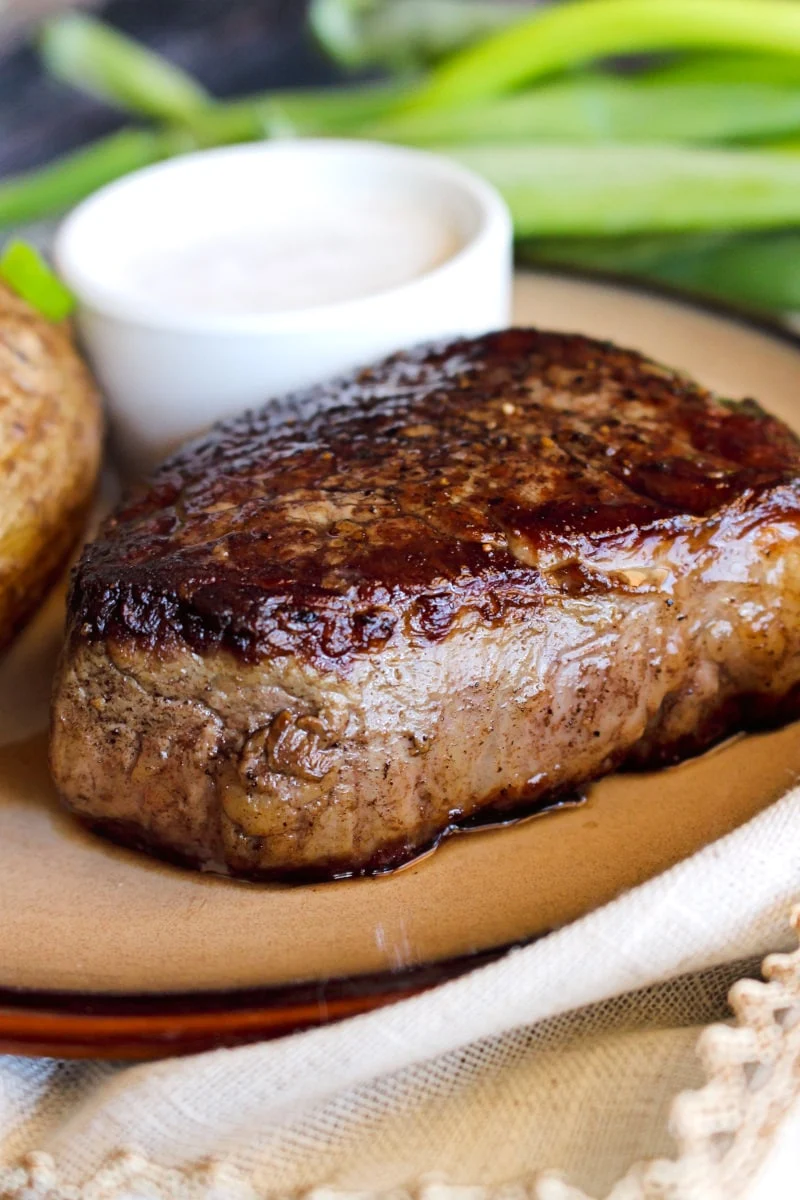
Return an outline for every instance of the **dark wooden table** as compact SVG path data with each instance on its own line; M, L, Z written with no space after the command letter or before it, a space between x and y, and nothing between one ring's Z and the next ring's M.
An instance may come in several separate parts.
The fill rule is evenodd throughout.
M111 0L99 9L107 20L159 50L196 75L214 93L220 95L333 81L337 75L305 31L305 0ZM38 165L69 149L115 129L122 121L118 113L44 76L31 45L0 51L0 177Z

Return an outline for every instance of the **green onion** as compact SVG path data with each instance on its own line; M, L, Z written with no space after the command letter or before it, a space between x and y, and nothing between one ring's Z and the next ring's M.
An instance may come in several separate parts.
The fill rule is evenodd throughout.
M363 89L342 89L341 93L282 93L216 105L197 115L189 127L157 130L127 129L99 140L31 172L0 181L0 229L60 213L104 185L132 171L189 150L231 142L256 140L264 136L298 132L325 134L343 132L386 111L398 94L397 89L371 87Z
M800 311L800 232L781 231L771 234L742 235L676 236L618 239L577 239L524 242L518 246L520 261L537 266L563 266L655 281L685 290L763 310Z
M474 102L512 90L522 84L600 58L624 54L699 49L741 50L753 53L800 56L800 5L789 0L582 0L573 0L535 13L455 55L438 67L407 104L409 110L422 111Z
M133 113L188 127L199 144L210 145L294 134L340 132L380 117L408 93L396 84L365 84L358 87L264 93L229 101L214 101L192 78L161 57L96 19L75 14L46 23L39 43L44 67L55 77Z
M513 6L473 0L313 0L316 31L350 66L379 62L404 71L470 42L424 81L257 95L215 102L191 78L156 55L89 17L73 16L48 24L42 42L46 67L60 78L162 124L153 130L127 129L25 176L0 182L0 227L56 213L126 172L192 148L295 134L373 136L440 149L491 180L509 201L522 254L528 259L631 274L759 306L799 308L800 240L800 205L800 3L780 0L573 0L535 12L503 30ZM617 54L663 52L696 53L623 79L594 70L511 96L518 85ZM763 142L760 150L700 148L749 138ZM495 32L476 45L473 40L490 26Z
M6 246L0 258L0 278L18 295L49 320L61 321L71 313L74 307L74 296L48 266L38 252L31 245L19 240L12 240Z
M790 155L757 151L684 148L669 146L548 146L544 145L464 146L439 148L492 182L503 193L510 206L517 237L618 235L645 232L684 232L735 229L768 229L800 222L800 159Z
M494 0L312 0L309 12L309 22L317 40L329 56L349 70L378 65L397 71L417 69L448 54L517 19L522 11L520 3Z
M656 67L652 67L636 76L638 83L662 85L706 84L764 84L776 87L800 87L800 59L789 57L783 58L773 55L722 54L714 55L696 54Z
M641 84L637 81L598 77L540 86L533 90L463 107L392 115L367 129L366 133L377 138L419 145L468 142L488 144L530 140L572 142L649 142L704 143L780 136L800 129L800 86L794 90L762 84Z
M107 25L86 15L74 13L50 21L43 26L40 39L40 51L47 70L56 78L124 109L156 119L179 122L188 120L211 101L208 95L191 77L159 55Z
M598 272L621 272L645 275L659 266L668 258L678 256L696 256L729 241L736 236L726 232L694 234L648 234L623 237L585 237L534 239L519 242L517 248L521 261L575 266Z
M379 119L389 112L407 92L396 84L369 84L360 86L265 93L217 103L193 117L189 127L200 144L211 145L254 140L270 137L350 133L358 134L364 125Z
M0 227L19 224L61 212L82 199L98 188L129 172L191 147L184 134L162 133L131 129L127 129L100 140L52 162L46 167L0 181Z
M800 137L796 136L790 136L763 143L761 148L777 152L797 154L800 150Z
M788 232L775 237L766 236L734 238L695 255L676 255L662 261L655 269L654 277L673 286L741 303L752 307L782 311L800 310L800 232Z

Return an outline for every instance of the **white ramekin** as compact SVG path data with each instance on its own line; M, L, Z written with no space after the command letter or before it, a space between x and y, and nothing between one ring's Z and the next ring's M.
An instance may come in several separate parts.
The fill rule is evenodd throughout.
M475 334L507 324L510 310L511 224L507 207L493 188L462 167L430 153L367 142L311 139L237 146L191 154L135 173L97 192L65 219L55 241L56 266L78 299L78 327L106 396L117 451L129 471L146 468L187 437L199 433L216 420L415 342L460 334ZM361 298L285 312L219 315L173 311L126 288L118 250L124 246L125 256L181 237L187 221L221 232L233 230L258 203L268 207L279 194L282 203L297 194L307 211L309 195L330 215L332 205L346 206L349 196L391 195L392 199L433 206L458 233L461 248L440 265L402 285Z

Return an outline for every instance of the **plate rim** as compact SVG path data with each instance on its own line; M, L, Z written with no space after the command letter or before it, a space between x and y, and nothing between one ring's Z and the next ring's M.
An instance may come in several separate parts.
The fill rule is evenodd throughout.
M537 940L532 938L442 961L398 970L271 987L142 993L113 993L2 988L0 992L0 1052L32 1056L137 1060L175 1056L270 1039L360 1015L414 996L502 958L507 952Z
M0 1052L35 1057L52 1057L139 1060L169 1057L274 1038L360 1015L416 995L500 959L510 951L536 939L528 939L421 966L279 986L147 993L0 988ZM608 286L628 293L660 299L699 315L715 316L800 351L800 335L777 317L718 299L686 294L676 287L604 271L542 265L517 268L513 276L540 276Z

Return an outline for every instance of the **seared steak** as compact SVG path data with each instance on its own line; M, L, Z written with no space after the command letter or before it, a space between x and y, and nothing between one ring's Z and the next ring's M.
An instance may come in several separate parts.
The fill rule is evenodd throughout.
M51 766L59 792L71 810L110 835L206 867L257 877L304 878L372 871L407 861L460 821L530 809L624 764L670 763L740 728L770 724L800 713L800 443L754 402L717 399L686 378L629 352L579 336L513 330L413 351L219 427L171 459L109 519L75 571L69 606L69 631L55 689Z

